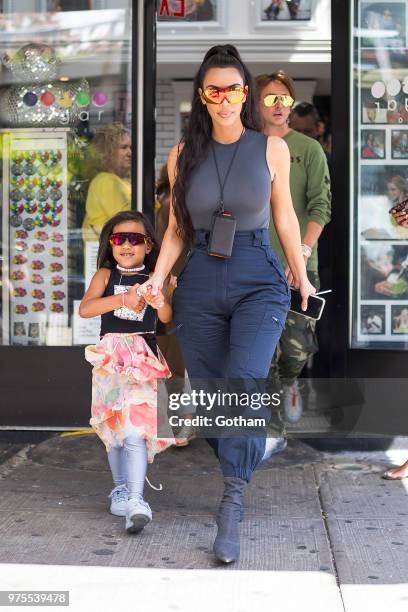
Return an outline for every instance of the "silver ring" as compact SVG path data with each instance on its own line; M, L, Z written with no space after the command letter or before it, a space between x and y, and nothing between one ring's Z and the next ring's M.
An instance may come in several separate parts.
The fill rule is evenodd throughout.
M142 296L142 294L139 289L140 288L136 289L136 295L140 297Z

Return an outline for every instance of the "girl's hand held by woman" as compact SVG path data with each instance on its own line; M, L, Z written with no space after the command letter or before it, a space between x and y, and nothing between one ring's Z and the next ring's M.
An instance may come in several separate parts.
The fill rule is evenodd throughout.
M136 312L137 313L142 311L145 305L145 298L138 293L139 284L135 284L134 286L129 287L125 295L125 303L126 307Z

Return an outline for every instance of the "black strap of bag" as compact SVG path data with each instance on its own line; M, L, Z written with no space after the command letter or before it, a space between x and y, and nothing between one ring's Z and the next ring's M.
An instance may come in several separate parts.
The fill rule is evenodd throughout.
M243 128L242 132L235 146L232 157L223 181L221 179L219 168L214 146L211 140L211 144L220 190L220 198L219 205L213 215L212 226L209 239L208 248L208 254L212 256L223 258L227 258L231 257L236 227L236 219L232 213L225 211L224 206L224 189L239 147L245 128Z
M245 126L241 133L240 137L236 143L232 157L223 181L221 181L220 171L214 146L212 139L210 142L212 151L218 179L220 190L220 200L218 210L223 213L224 209L224 189L235 159L237 153L241 142L242 137L245 131Z

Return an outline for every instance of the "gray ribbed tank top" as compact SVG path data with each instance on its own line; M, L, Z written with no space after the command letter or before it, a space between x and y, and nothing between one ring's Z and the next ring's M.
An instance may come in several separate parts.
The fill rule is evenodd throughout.
M225 210L232 212L237 218L237 231L246 231L250 230L268 228L270 219L271 177L267 163L266 156L267 136L247 128L244 133L224 189L224 202ZM186 204L192 219L194 229L211 229L212 214L219 204L220 196L220 188L211 146L209 147L205 158L192 174L189 187L186 194ZM237 143L223 144L213 141L221 178L223 182Z

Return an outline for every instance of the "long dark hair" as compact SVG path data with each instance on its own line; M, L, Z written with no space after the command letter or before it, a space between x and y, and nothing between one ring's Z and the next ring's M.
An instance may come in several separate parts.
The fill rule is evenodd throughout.
M248 69L243 62L237 49L231 44L213 46L207 52L194 80L194 87L191 113L184 141L184 146L178 157L176 168L177 174L173 190L173 197L174 209L179 232L181 237L186 244L194 243L194 230L191 218L186 205L185 197L192 171L196 168L205 157L212 134L212 120L206 108L202 103L198 92L199 88L203 88L203 83L206 72L211 68L220 68L235 67L240 73L244 82L244 86L248 86L248 93L246 101L243 105L241 113L241 121L246 128L261 131L260 123L258 115L256 95L252 77Z
M162 165L159 172L159 176L156 183L156 197L159 199L170 194L170 184L168 174L167 163Z
M112 249L109 240L115 226L126 221L133 221L142 223L144 225L145 233L150 239L153 245L151 251L146 256L144 262L148 272L153 271L158 257L159 249L153 226L146 216L138 211L131 210L121 212L109 219L104 225L101 232L99 242L99 246L97 258L97 269L106 268L111 269L115 267L117 263L113 256Z

